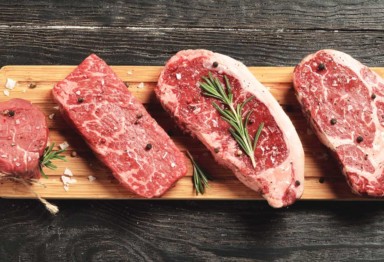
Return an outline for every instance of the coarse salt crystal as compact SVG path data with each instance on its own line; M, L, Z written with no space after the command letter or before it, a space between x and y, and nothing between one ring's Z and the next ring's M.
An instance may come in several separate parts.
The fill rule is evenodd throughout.
M58 110L59 110L59 106L54 106L53 109Z
M69 145L67 141L62 142L64 143L59 144L60 149L63 150L64 150L69 147Z
M181 73L176 73L176 79L179 80L181 79Z
M73 176L73 174L71 170L67 168L66 167L63 173L65 175L69 176Z
M20 120L18 119L16 119L15 122L16 125L20 124Z
M142 82L140 83L138 83L140 84L136 87L140 89L145 87L144 83Z
M96 177L92 176L88 176L88 180L91 182L92 182L96 180Z
M79 90L75 92L77 95L80 95L81 93Z
M9 96L10 94L9 90L5 90L7 89L3 90L3 92L5 96Z
M48 118L52 120L54 118L55 114L56 113L53 113L49 115Z
M12 79L8 78L7 79L5 86L6 88L11 90L15 88L16 84L16 81Z
M173 162L171 162L171 166L172 168L176 167L176 164Z
M67 176L62 175L64 176L61 176L61 179L64 185L69 185L71 180L71 178Z
M127 73L128 75L132 75L133 73L132 69L131 71L130 69Z
M68 186L69 184L73 184L77 183L77 180L67 176L63 175L62 177L61 175L61 179L65 187L66 184Z
M69 190L69 186L68 185L64 185L64 189L67 193Z

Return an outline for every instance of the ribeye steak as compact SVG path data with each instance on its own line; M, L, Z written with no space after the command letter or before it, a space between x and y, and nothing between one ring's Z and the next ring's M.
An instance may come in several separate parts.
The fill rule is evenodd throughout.
M297 97L304 113L309 120L315 132L323 144L332 150L342 167L342 171L353 191L359 194L375 196L384 196L384 80L374 72L347 54L333 50L322 50L308 56L294 69L294 85Z
M46 120L44 114L30 102L25 100L16 98L0 104L0 174L3 176L13 176L26 179L33 178L40 178L41 175L39 170L40 158L43 154L48 141L48 130Z
M95 55L90 55L64 80L56 84L53 90L53 96L66 120L73 126L84 139L96 155L112 172L117 179L128 189L141 196L150 198L160 196L180 178L185 175L187 170L184 156L165 132L148 113L142 104L137 101L124 84L104 61Z
M252 189L261 193L272 207L281 207L291 204L302 195L304 178L304 155L302 146L293 124L269 91L260 83L254 77L244 64L224 55L205 50L187 50L179 52L169 60L161 74L155 91L165 109L174 117L181 128L195 136L207 147L218 162L232 170L240 181ZM202 95L199 83L203 81L202 78L210 73L222 81L224 75L229 79L235 99L234 103L239 104L251 96L256 97L244 107L244 111L253 111L250 117L248 128L250 135L254 136L260 123L264 124L255 152L256 168L252 166L250 159L246 154L239 154L240 147L229 132L229 124L221 118L217 110L213 107L212 102L219 102L215 99Z

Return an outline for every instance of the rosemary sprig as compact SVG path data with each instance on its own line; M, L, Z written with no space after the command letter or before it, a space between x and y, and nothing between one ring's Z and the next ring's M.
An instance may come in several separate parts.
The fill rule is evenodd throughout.
M53 151L53 149L55 145L53 142L51 145L46 147L43 155L40 159L40 166L39 164L40 171L42 175L44 178L48 178L48 177L43 170L44 167L46 167L53 170L57 169L57 166L52 163L52 160L59 160L66 161L66 159L64 155L60 155L65 151L65 149L57 150L58 151Z
M221 108L216 102L211 102L215 109L217 109L223 119L231 125L229 131L233 137L246 154L249 156L254 168L256 167L256 163L254 153L260 134L264 126L264 122L260 124L252 142L247 129L249 118L253 111L248 111L243 119L243 107L255 97L253 95L240 104L235 105L234 106L232 88L228 79L224 74L225 88L217 77L213 77L210 72L208 77L203 77L204 82L199 83L204 95L217 99L224 104L225 108Z
M209 185L208 183L210 179L210 177L204 173L194 160L191 154L187 150L187 155L190 159L193 165L193 183L196 193L196 195L200 194L204 194L207 187L209 187Z

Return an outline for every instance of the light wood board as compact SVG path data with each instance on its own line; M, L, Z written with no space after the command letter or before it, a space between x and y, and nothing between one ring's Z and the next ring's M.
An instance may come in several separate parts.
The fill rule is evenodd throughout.
M138 197L125 189L117 182L106 168L95 158L82 140L64 121L56 109L51 96L51 90L55 83L64 79L76 66L6 66L0 69L0 102L13 98L23 98L31 101L43 111L47 116L55 112L55 119L48 119L50 131L50 141L59 144L67 140L71 144L66 153L68 162L56 162L58 169L54 171L46 170L49 179L42 178L40 182L45 185L32 185L33 190L45 198L66 199L137 199ZM187 148L205 170L213 177L206 194L197 196L193 189L191 177L192 173L192 166L188 162L189 170L187 176L183 178L160 199L261 199L259 195L241 184L232 173L216 164L207 151L199 142L184 134L176 127L170 118L162 109L155 97L153 90L162 67L158 66L111 66L123 81L129 84L129 89L138 100L144 104L150 113L171 136L175 142L184 153ZM306 156L305 163L305 188L302 200L357 200L368 199L356 196L351 193L337 164L311 131L299 108L292 89L292 67L249 67L251 71L272 93L286 111L296 127L303 144ZM35 196L24 186L14 182L3 180L0 185L0 197L7 198L29 198ZM60 178L66 166L73 171L77 184L70 185L68 193L64 189ZM16 87L10 91L10 97L2 95L7 77L17 81ZM384 68L374 68L380 75L384 76ZM71 151L77 151L78 157L70 157ZM94 182L89 181L88 176L97 177ZM36 84L36 88L28 88L31 83ZM136 88L140 83L144 83L144 88Z

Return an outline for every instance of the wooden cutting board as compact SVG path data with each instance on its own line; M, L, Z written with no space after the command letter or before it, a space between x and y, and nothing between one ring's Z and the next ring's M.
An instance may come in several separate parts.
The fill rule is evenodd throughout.
M70 145L66 153L68 162L55 161L59 169L54 171L46 170L49 179L40 179L41 185L32 185L33 190L45 198L68 199L134 199L138 197L124 189L112 176L108 170L94 157L88 148L78 135L66 125L55 106L51 97L51 90L55 83L64 79L76 66L6 66L0 69L0 102L13 98L23 98L31 101L43 111L46 115L55 114L53 119L48 119L50 131L50 141L59 144L67 141ZM194 191L191 178L192 174L192 166L188 160L189 171L187 176L178 181L176 185L165 194L161 199L261 199L259 195L241 184L232 173L216 164L208 152L199 142L184 134L176 128L170 117L166 114L155 97L153 90L162 67L158 66L111 66L123 81L129 84L129 89L138 100L144 104L150 113L171 136L180 149L184 152L188 149L194 156L196 160L213 178L206 194L197 196ZM257 79L267 86L288 114L296 128L303 144L306 156L305 163L305 188L302 200L337 200L364 199L352 194L337 164L311 131L301 112L292 90L292 67L250 67L251 72L255 75ZM7 198L29 198L35 196L24 186L14 182L3 180L0 185L0 197ZM66 167L72 170L77 183L70 185L68 192L64 190L61 176ZM10 97L5 96L3 92L7 77L17 81L16 87L10 91ZM384 68L374 68L380 75L384 76ZM70 157L72 151L77 151L78 157ZM91 182L87 176L93 176L97 179ZM144 88L138 88L139 83L144 83ZM31 83L37 86L29 89Z

